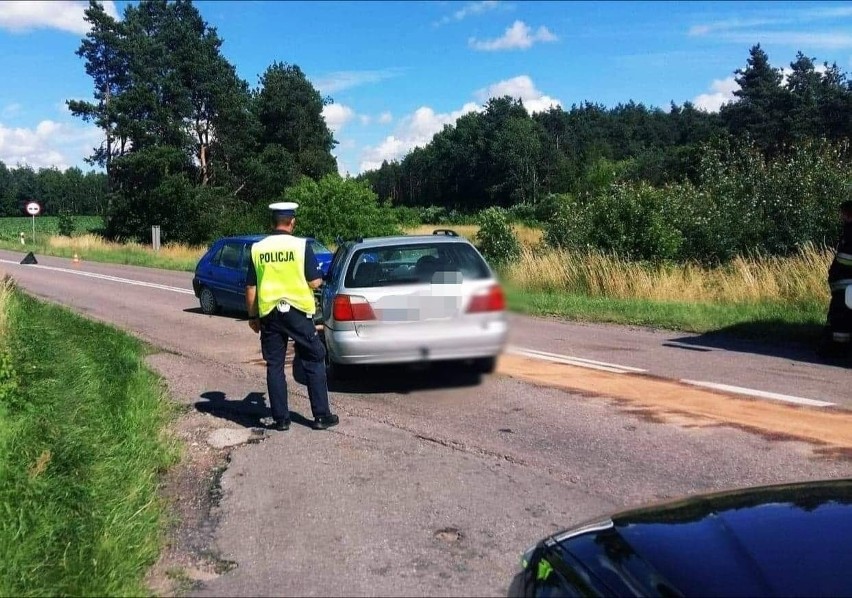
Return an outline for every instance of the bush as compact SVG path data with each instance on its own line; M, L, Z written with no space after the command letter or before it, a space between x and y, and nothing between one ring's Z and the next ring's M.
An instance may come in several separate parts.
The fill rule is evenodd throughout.
M72 236L76 227L75 220L70 211L66 209L62 209L59 214L58 219L58 231L61 236L70 237Z
M336 174L329 174L317 181L304 177L295 185L284 190L283 200L297 202L300 206L297 212L297 234L314 236L326 243L332 243L338 235L344 238L380 236L396 234L400 233L397 221L391 208L378 202L378 198L367 182L360 182L351 178L342 178Z
M508 210L508 216L514 222L520 222L529 226L535 226L546 224L552 220L556 214L565 196L554 194L550 194L533 203L527 202L521 202L511 206Z
M438 206L429 206L425 207L421 207L419 211L420 213L420 221L424 224L432 225L443 224L447 224L448 217L446 208Z
M406 206L399 206L392 209L396 221L398 225L404 228L415 227L421 224L420 213L417 209Z
M582 202L567 198L558 210L556 215L547 226L545 232L545 240L553 246L583 249L592 247L628 258L657 261L679 258L683 239L679 226L679 214L676 188L656 189L645 183L632 184L616 183L600 193L589 196Z
M479 215L478 222L480 227L475 238L477 246L487 260L498 267L520 257L520 245L509 223L506 211L500 208L493 207L482 211Z

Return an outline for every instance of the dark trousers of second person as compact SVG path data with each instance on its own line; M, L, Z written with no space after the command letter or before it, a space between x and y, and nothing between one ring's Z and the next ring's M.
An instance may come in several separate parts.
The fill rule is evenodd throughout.
M292 338L295 344L295 352L304 369L309 400L314 417L328 416L330 412L326 377L325 348L319 337L312 318L292 306L289 311L284 312L274 309L260 320L260 335L262 355L267 365L267 386L273 420L289 420L287 385L285 371L285 358L288 339Z

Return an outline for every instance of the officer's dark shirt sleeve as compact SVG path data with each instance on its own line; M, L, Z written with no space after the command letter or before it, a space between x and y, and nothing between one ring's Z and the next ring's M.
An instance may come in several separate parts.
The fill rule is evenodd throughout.
M310 242L306 240L306 246L304 268L305 268L304 273L307 281L311 281L322 277L322 273Z
M252 261L250 253L247 257L248 257L248 263L245 286L257 286L257 276L253 261Z

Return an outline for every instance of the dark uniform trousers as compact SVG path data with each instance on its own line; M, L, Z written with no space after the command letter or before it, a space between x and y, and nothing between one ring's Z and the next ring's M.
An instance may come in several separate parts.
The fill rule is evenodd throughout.
M260 335L262 355L267 365L267 384L272 415L275 420L289 419L289 415L285 369L285 357L288 339L292 338L295 343L295 352L303 367L309 399L314 417L326 416L330 415L326 375L325 348L319 337L312 319L303 312L291 306L288 312L281 312L276 308L260 319Z

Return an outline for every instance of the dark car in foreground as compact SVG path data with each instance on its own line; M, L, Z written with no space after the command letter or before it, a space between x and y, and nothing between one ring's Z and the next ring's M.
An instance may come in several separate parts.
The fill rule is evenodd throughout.
M221 238L215 241L197 264L192 284L195 295L199 300L201 309L205 314L214 314L223 309L242 313L246 313L244 300L246 276L251 263L251 246L268 235L244 235ZM328 272L333 252L310 236L309 241L324 275Z
M522 558L522 571L512 580L509 596L852 596L852 479L760 487L694 497L671 503L624 512L546 538L527 551Z

